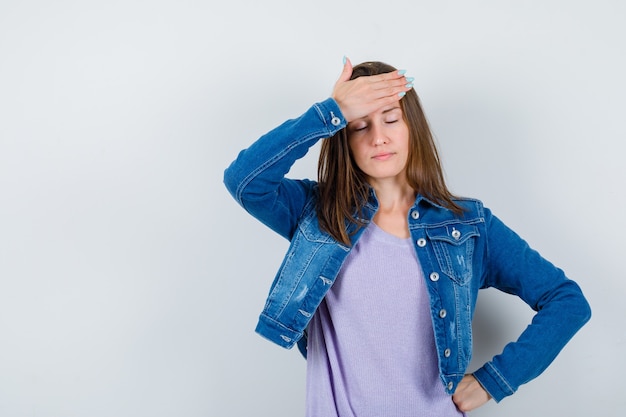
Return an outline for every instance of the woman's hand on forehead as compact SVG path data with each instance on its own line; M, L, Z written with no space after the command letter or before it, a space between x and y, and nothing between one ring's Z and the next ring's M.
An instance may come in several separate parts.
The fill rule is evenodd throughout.
M412 84L406 78L403 70L399 70L388 73L376 75L359 77L353 80L349 80L352 74L352 65L349 59L346 59L342 72L333 89L332 98L335 99L341 110L343 115L348 122L364 117L373 112L383 107L388 106L397 102L412 88Z

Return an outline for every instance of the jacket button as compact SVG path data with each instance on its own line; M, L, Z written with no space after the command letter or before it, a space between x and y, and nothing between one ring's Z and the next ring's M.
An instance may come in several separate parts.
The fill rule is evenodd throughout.
M458 230L454 229L452 232L452 236L455 240L459 240L461 236L461 232Z
M447 311L445 309L441 309L439 313L439 317L443 319L444 318L447 316Z
M448 358L448 356L449 358L451 354L451 350L448 348L446 349L445 349L444 353L444 357Z
M429 277L431 281L435 282L439 280L439 274L436 272L432 272Z
M421 238L417 240L417 245L420 247L425 247L427 242L426 243L426 239L422 238Z
M337 116L336 117L332 111L331 114L331 124L334 126L338 126L341 122L341 121Z
M412 210L411 217L416 220L419 218L419 212L417 210L414 210L413 212Z
M450 391L452 390L454 386L453 382L449 382L447 385L447 389Z

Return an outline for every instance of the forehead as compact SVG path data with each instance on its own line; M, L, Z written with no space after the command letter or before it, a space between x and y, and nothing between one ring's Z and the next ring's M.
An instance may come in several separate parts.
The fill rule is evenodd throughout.
M392 105L384 107L378 110L379 112L383 114L395 111L402 111L402 109L399 103L397 103Z
M402 109L399 103L396 103L391 105L385 106L359 119L356 120L363 120L374 117L391 113L402 112Z

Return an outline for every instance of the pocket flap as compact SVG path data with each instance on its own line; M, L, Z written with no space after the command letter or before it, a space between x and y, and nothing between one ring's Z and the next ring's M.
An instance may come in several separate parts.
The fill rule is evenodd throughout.
M427 236L432 240L446 242L455 245L461 245L468 239L472 237L476 237L480 235L478 229L478 227L472 224L457 223L453 223L442 226L425 229Z

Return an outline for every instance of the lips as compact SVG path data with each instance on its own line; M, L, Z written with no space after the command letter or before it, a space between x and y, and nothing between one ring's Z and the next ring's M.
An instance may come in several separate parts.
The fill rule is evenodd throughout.
M388 159L392 157L395 154L391 152L383 152L385 153L380 153L373 156L372 159L383 161Z

